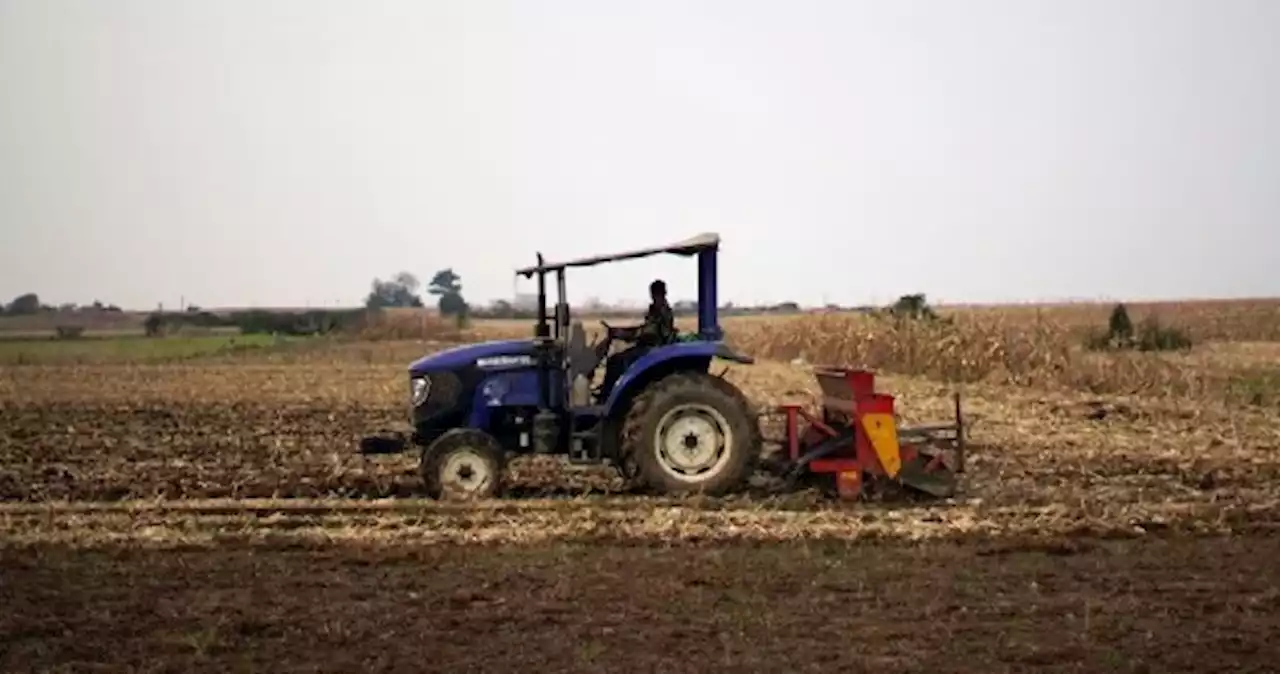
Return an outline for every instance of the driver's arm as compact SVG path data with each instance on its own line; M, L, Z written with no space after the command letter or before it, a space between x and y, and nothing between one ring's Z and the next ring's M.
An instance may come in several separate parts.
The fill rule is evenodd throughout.
M613 336L618 339L629 341L633 341L639 338L649 321L649 316L647 312L645 319L645 323L631 326L618 326L612 327Z
M637 332L636 339L642 345L650 346L669 343L675 340L676 333L674 323L674 315L668 304L654 308L646 314L646 320Z
M627 341L634 341L638 335L643 326L610 326L610 334L612 338Z

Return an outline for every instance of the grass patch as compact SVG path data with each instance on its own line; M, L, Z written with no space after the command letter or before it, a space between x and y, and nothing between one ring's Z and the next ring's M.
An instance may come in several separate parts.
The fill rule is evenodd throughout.
M154 338L142 336L106 337L89 337L72 340L49 338L0 339L0 365L85 364L167 362L253 351L298 341L298 338L287 338L264 335L213 334Z
M1113 309L1106 332L1095 331L1090 333L1086 340L1086 348L1093 351L1124 350L1135 350L1143 352L1164 351L1184 351L1192 348L1193 343L1186 331L1177 327L1164 325L1153 315L1146 318L1135 328L1124 305L1118 303Z
M1269 406L1280 406L1280 369L1269 368L1248 370L1231 378L1228 389L1229 400L1235 403L1264 407Z

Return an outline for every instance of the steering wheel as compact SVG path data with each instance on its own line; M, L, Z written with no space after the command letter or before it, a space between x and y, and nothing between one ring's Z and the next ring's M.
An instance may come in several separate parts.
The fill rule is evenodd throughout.
M615 329L606 322L601 319L600 323L605 329L605 333L604 337L593 345L594 350L598 359L603 359L607 356L614 338L614 333Z

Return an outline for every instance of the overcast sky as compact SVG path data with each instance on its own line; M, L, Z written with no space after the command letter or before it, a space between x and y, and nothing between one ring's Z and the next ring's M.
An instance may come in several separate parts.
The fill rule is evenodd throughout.
M712 230L722 234L721 299L739 302L882 302L915 291L942 302L1280 295L1280 3L1275 0L656 1L100 0L0 0L0 297L36 290L47 303L103 301L138 309L190 301L206 306L358 304L374 277L454 267L471 301L511 296L515 267L530 264L536 251L558 258L657 244ZM582 271L570 276L572 299L644 299L649 279L664 276L675 299L695 296L695 266L677 257Z

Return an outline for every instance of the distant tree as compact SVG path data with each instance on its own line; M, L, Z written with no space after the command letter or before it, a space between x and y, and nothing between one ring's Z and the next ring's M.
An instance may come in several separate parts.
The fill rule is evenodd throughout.
M29 315L38 313L43 309L39 298L36 293L27 293L18 296L7 306L7 313L14 315Z
M428 292L434 295L442 296L449 293L455 293L460 294L462 290L461 277L450 268L446 268L436 272L429 283Z
M1134 336L1134 326L1127 312L1127 309L1123 303L1117 303L1113 308L1109 320L1108 330L1110 339L1121 344L1127 344L1133 340Z
M373 280L372 289L365 301L365 306L369 308L406 307L424 307L423 301L417 293L419 282L416 277L407 272L399 272L391 281Z
M443 315L459 315L467 313L469 308L461 294L453 292L447 293L441 295L438 303L439 312Z
M469 313L469 307L462 295L461 277L450 268L447 268L436 272L428 286L428 293L438 296L438 309L442 315L452 315L462 317Z
M505 300L498 299L493 301L489 309L490 315L494 318L504 319L513 317L514 312L512 304Z
M161 335L165 326L165 320L163 314L157 310L148 316L144 323L145 334L149 337L155 337Z
M1191 337L1179 327L1161 325L1155 316L1147 316L1139 326L1135 326L1124 304L1119 303L1114 306L1109 318L1106 332L1092 331L1086 338L1085 346L1092 350L1137 349L1141 351L1155 351L1186 350L1192 348L1193 344Z
M926 295L922 293L901 295L896 302L890 307L889 312L895 316L911 319L934 319L938 317L928 304Z
M684 316L696 314L698 310L698 305L696 301L690 300L678 300L672 307L673 314L679 316Z

